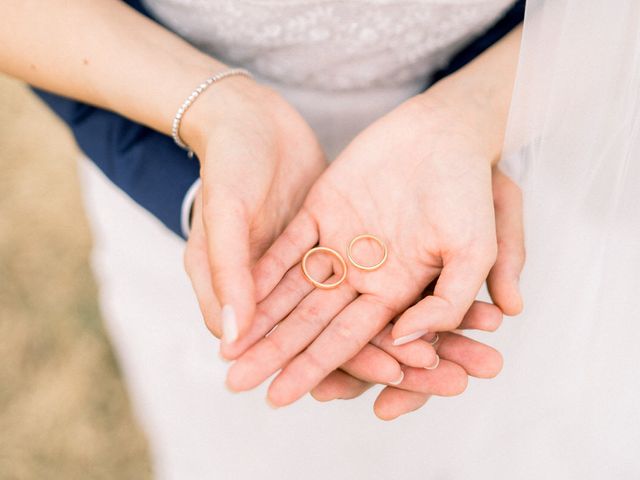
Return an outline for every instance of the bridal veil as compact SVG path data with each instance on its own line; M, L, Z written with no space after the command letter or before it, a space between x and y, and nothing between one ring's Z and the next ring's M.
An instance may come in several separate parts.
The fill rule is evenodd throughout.
M526 394L535 396L520 404L521 412L512 412L513 420L537 412L541 426L546 432L530 451L544 463L546 457L567 458L567 464L554 462L559 478L615 478L640 478L636 448L640 445L640 273L640 8L638 0L528 0L521 55L502 164L507 173L519 183L524 191L528 262L522 279L526 307L519 330L521 349L510 357L523 367L514 369L531 383Z

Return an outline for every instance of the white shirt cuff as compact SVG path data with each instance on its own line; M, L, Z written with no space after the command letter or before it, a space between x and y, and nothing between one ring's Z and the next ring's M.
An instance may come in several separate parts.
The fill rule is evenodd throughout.
M191 230L190 219L193 204L195 200L196 195L201 185L201 180L199 177L192 185L188 190L185 195L182 203L181 212L181 229L184 237L188 239Z

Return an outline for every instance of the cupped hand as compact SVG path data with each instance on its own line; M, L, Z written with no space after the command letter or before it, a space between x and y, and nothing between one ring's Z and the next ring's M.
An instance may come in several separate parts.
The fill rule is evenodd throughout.
M208 328L218 337L224 332L223 342L233 343L247 331L254 315L256 300L251 268L299 209L310 187L326 166L325 159L314 134L299 114L275 92L245 77L230 77L212 86L185 115L181 131L184 140L193 148L201 162L202 193L194 205L192 230L185 253L185 263Z
M397 344L406 343L427 334L455 329L459 325L496 260L497 247L491 184L491 155L478 132L459 115L443 104L416 97L381 119L356 138L312 188L300 212L256 266L257 298L280 308L278 312L267 311L265 315L284 319L269 337L272 344L288 346L287 354L291 359L269 388L269 400L276 405L287 405L310 390L332 371L355 355L396 316L401 315L392 330ZM334 290L315 290L301 298L291 295L291 291L304 290L302 276L293 277L305 252L317 244L333 248L343 254L351 239L361 233L372 233L383 239L389 250L387 263L374 272L349 268L346 281ZM228 383L237 389L250 388L276 371L251 370L261 359L251 351L262 347L260 342L242 356L230 369ZM381 253L373 248L360 248L361 260L366 263ZM416 303L420 294L438 276L433 294ZM286 288L276 288L281 281L292 283ZM513 296L505 301L516 304L519 300Z
M476 301L465 316L459 328L493 332L500 326L502 314L515 315L521 312L522 302L518 289L518 279L525 262L522 197L519 187L495 167L493 177L493 191L498 247L497 260L488 277L487 283L494 305ZM434 345L439 356L445 361L456 363L462 368L449 368L445 371L427 372L409 367L403 371L411 370L406 380L393 387L385 387L375 401L374 412L382 420L391 420L422 407L432 395L454 395L462 392L466 385L468 376L479 378L492 378L498 374L502 365L501 354L491 347L465 337L460 332L439 334L439 339ZM318 401L355 398L372 387L373 383L355 377L345 370L337 369L328 376L310 392ZM502 305L502 311L495 305Z

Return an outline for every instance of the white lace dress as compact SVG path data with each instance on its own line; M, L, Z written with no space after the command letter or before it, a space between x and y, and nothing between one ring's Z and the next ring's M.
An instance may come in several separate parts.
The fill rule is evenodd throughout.
M421 479L536 478L536 471L525 448L503 455L510 438L517 440L517 425L503 425L496 407L499 381L473 382L465 395L452 399L433 399L423 410L392 423L379 422L372 413L373 391L354 401L320 404L307 397L290 408L273 411L264 403L265 388L241 395L230 394L223 385L226 366L216 355L217 343L205 329L182 265L182 243L109 183L89 164L82 164L86 201L95 236L94 266L100 286L102 308L139 417L149 436L157 478L183 480L218 479L248 480ZM163 22L196 45L228 63L249 68L260 80L271 84L297 107L316 131L329 156L334 156L356 133L378 117L422 89L430 74L460 46L494 22L513 2L509 0L146 0L146 4Z
M446 63L451 54L494 22L515 0L176 0L143 0L161 21L203 50L230 64L247 68L261 81L271 84L285 95L300 111L317 133L330 158L371 121L425 87L429 74Z

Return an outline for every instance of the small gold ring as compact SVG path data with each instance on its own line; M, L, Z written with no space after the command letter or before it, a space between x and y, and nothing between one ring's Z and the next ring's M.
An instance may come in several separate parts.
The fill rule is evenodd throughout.
M350 262L352 264L357 268L362 270L371 271L375 270L381 267L387 260L388 252L386 245L380 238L374 235L370 234L361 234L352 239L347 249L347 255ZM369 266L363 265L355 261L352 255L352 249L355 243L364 239L369 239L374 241L380 245L383 250L383 256L381 260L377 263L373 265Z
M343 257L336 251L327 247L314 247L307 252L304 256L301 263L304 276L316 287L322 289L332 289L337 287L345 280L347 273L347 266ZM342 269L342 275L335 283L322 283L312 278L308 271L306 266L307 260L312 254L318 252L323 252L328 253L337 258L341 265Z

